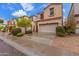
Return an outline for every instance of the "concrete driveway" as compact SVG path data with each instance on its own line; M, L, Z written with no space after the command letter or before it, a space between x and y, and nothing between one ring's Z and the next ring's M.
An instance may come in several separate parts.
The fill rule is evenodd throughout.
M52 39L53 41L56 36L55 34L47 33L34 33L31 35L32 34L26 35L25 34L26 39L27 37L28 39L33 41L36 42L48 45L51 45L52 41Z

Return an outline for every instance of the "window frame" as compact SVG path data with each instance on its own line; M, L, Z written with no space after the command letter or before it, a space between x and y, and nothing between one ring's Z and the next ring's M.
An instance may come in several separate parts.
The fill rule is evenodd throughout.
M50 16L54 16L54 8L53 7L49 9L50 11Z

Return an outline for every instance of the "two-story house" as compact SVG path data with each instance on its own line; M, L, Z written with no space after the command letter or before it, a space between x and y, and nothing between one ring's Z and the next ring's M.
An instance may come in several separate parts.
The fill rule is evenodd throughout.
M61 26L62 25L63 17L63 11L62 10L63 8L61 3L52 3L50 4L45 8L43 12L37 15L32 17L33 23L33 31L38 32L39 32L42 33L40 32L45 33L56 33L56 28L57 26Z

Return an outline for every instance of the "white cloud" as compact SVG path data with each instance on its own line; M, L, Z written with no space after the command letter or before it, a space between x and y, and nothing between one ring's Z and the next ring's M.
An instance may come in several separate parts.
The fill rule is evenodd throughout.
M65 14L66 11L63 7L63 11Z
M13 12L12 15L18 17L24 16L27 15L25 11L21 10L20 10Z
M21 3L22 8L26 11L30 11L34 9L34 6L30 3Z

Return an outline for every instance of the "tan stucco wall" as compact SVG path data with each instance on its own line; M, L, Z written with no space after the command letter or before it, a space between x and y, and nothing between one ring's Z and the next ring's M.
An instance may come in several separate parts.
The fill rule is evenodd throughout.
M79 34L79 23L76 23L76 32L75 30L76 34ZM75 17L76 22L79 21L79 17Z
M74 14L79 14L79 3L74 3Z
M74 11L74 15L75 15L79 14L79 3L74 3L73 5ZM79 28L79 24L76 22L79 21L79 16L77 16L76 18L75 16L76 26L78 28Z
M32 25L32 32L35 32L36 30L36 24L33 20Z
M79 17L75 17L76 24L76 28L79 28L79 24L76 22L79 21Z
M44 19L47 19L57 17L61 17L62 15L62 5L61 4L59 5L52 5L45 9L44 14ZM50 16L50 8L54 8L54 16Z
M33 16L33 21L36 21L37 19L37 17L35 16Z
M75 20L78 21L79 21L79 17L75 17Z
M36 21L41 20L40 17L40 15L36 15L38 16L33 16L33 21Z

